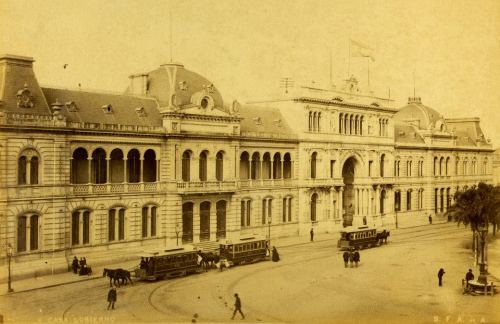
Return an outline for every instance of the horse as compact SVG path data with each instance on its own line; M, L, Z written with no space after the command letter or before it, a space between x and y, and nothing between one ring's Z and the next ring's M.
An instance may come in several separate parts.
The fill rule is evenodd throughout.
M132 284L131 276L129 271L120 268L118 269L108 269L104 268L103 273L103 278L107 275L110 279L110 287L112 287L112 279L114 284L120 286L120 280L122 281L121 285L126 284L127 284L127 281L131 283Z
M213 267L214 265L220 261L220 256L211 252L205 253L199 251L197 252L198 256L198 264L206 269L209 268Z
M383 232L377 234L377 237L380 245L385 242L387 245L387 237L390 236L390 232L386 230L381 231Z

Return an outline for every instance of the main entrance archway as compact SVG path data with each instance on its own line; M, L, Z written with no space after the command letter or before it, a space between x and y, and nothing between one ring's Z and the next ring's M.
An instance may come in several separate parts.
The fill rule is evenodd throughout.
M356 161L354 157L351 157L345 161L342 170L342 174L344 186L342 201L343 201L343 222L344 226L351 226L352 224L355 207L354 190L355 167Z

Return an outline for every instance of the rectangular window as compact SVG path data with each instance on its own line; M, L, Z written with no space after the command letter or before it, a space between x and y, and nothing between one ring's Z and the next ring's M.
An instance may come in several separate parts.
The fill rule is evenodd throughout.
M282 212L282 221L283 223L287 221L287 200L289 199L285 198L283 199Z
M90 240L90 213L89 211L85 211L83 214L83 244L89 244Z
M245 203L247 203L246 214L246 226L250 226L251 210L251 201L249 200Z
M157 211L157 207L156 206L152 206L154 207L151 207L151 236L156 236L156 226L157 214L156 216Z
M288 221L291 222L292 218L292 198L289 198L288 201Z
M330 163L330 177L333 178L334 178L334 172L335 160L331 160Z
M246 221L246 214L245 210L246 206L246 201L241 201L241 210L240 225L241 227L245 227Z
M72 245L76 245L79 244L79 216L80 212L78 211L76 211L72 213Z
M268 200L268 204L267 209L268 207L267 216L267 222L270 222L272 218L272 199L270 199Z
M108 241L110 241L110 242L115 240L115 219L116 211L115 209L111 209L109 210L108 221Z
M142 210L142 238L147 237L147 227L148 209L150 208L146 207L143 207Z
M125 209L120 209L119 212L119 218L118 239L120 240L124 240L125 228Z
M30 250L37 250L38 248L38 216L36 215L34 215L30 217Z
M267 205L267 200L265 199L263 200L262 201L262 220L261 218L262 224L266 224L266 217L267 207L266 209Z
M371 177L372 175L373 162L374 161L370 160L368 166L368 176Z

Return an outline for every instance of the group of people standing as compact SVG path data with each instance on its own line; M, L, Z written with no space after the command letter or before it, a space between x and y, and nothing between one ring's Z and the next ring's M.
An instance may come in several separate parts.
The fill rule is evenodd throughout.
M359 251L358 251L353 248L350 249L352 250L346 251L343 254L343 258L346 269L348 267L348 263L350 263L350 267L353 267L353 262L355 265L355 267L357 267L359 262L360 262L360 255Z
M72 262L72 266L73 272L74 274L85 275L89 275L92 273L91 266L90 268L87 264L86 258L84 257L80 258L80 261L75 255L74 258Z

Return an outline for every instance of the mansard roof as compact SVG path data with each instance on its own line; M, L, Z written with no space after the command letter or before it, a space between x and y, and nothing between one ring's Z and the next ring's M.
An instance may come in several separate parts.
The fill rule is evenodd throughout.
M98 93L76 90L72 90L49 88L42 88L48 103L51 105L57 102L62 104L61 112L69 122L81 122L111 124L130 125L157 126L162 126L162 120L158 108L158 104L154 98L143 98L124 95Z
M424 144L425 142L418 130L415 126L404 123L399 122L395 122L395 126L394 133L395 141L396 143L413 144Z
M444 119L442 115L437 111L429 107L422 104L420 98L414 97L416 98L409 98L408 104L400 109L395 115L395 119L401 121L408 122L414 125L420 129L430 130L435 128L440 129L440 126L444 123Z
M263 137L266 137L266 134L274 134L286 136L290 138L296 137L296 133L291 129L278 108L243 105L240 110L240 117L242 117L241 128L242 135L246 132L259 134Z

